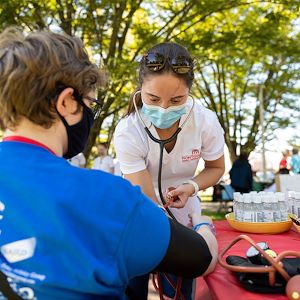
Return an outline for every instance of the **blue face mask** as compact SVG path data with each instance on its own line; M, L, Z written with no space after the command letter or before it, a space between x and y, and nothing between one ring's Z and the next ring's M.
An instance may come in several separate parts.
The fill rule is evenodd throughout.
M145 104L143 101L143 107L142 105L141 111L152 123L155 127L162 129L165 129L171 127L176 121L180 119L182 115L186 114L186 105L185 103L181 105L177 106L172 106L165 109L155 105L151 105Z

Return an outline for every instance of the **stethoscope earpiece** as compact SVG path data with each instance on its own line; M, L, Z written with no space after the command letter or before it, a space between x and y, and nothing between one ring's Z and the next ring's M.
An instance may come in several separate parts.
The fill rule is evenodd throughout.
M300 275L296 275L289 279L286 286L286 294L288 298L288 299L292 300L296 300L300 299Z

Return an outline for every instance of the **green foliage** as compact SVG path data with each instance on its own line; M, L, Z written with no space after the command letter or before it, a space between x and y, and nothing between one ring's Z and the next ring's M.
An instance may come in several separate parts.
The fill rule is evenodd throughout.
M299 34L293 24L298 18L298 10L293 7L289 10L286 5L262 4L257 3L251 5L238 7L217 13L208 21L209 25L206 29L204 24L197 28L196 36L201 36L201 30L206 30L205 41L210 45L201 44L202 40L198 38L191 42L198 58L200 75L197 79L195 93L205 104L216 112L225 131L225 138L233 161L235 159L237 148L242 148L247 152L252 151L260 140L258 87L264 85L264 95L263 100L265 112L264 117L266 129L269 133L272 133L274 129L291 124L299 119L299 94L294 88L299 79ZM273 134L268 134L268 138L272 138Z
M238 147L243 147L249 152L254 149L260 138L258 91L258 85L264 85L264 100L266 131L271 134L275 128L288 126L299 117L299 83L297 88L299 77L300 42L299 23L299 1L215 0L156 1L144 0L47 0L0 0L0 30L11 25L21 26L25 31L46 28L78 36L82 39L96 62L109 74L107 86L97 94L103 103L103 110L95 125L86 150L86 157L90 153L101 131L105 132L109 142L112 137L116 123L124 113L130 95L138 85L136 72L141 55L151 46L162 41L171 40L185 45L192 53L196 61L196 80L193 92L207 106L215 111L225 131L225 138L233 160Z

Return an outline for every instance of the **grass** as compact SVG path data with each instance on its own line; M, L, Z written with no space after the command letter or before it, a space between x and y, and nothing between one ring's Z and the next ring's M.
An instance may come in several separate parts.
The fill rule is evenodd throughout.
M225 219L225 215L228 213L223 211L219 212L206 210L202 210L202 214L205 215L206 215L210 217L214 220L223 220Z

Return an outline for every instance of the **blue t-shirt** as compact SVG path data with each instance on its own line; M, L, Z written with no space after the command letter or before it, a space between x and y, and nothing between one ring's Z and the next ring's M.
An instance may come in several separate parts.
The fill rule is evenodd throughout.
M163 211L126 180L101 171L77 168L70 165L65 159L55 156L45 149L35 145L12 141L0 142L0 269L8 276L12 287L18 291L24 299L40 299L44 300L63 299L123 299L125 288L130 278L152 271L160 262L166 253L170 238L169 222Z

